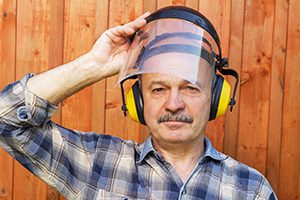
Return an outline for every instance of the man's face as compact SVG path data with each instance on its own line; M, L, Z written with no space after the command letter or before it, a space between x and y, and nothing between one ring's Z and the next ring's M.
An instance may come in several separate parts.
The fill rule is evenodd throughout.
M209 118L211 97L211 82L201 88L185 80L175 76L158 74L142 74L142 89L144 104L144 115L146 123L151 132L154 143L166 144L187 143L187 144L203 135Z

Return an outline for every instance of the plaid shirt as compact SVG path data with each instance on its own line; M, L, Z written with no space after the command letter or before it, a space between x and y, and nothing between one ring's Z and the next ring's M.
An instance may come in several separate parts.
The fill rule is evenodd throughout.
M259 172L215 150L209 140L205 137L205 151L194 170L184 183L172 166L162 158L160 154L154 149L150 137L144 143L139 145L133 141L123 140L112 136L92 133L84 133L64 128L49 120L55 112L56 108L26 89L26 82L32 75L27 75L23 79L8 86L0 93L0 145L26 168L52 186L69 199L115 199L163 199L167 200L184 199L206 199L210 200L221 199L254 199L258 200L265 199L277 199L268 182Z

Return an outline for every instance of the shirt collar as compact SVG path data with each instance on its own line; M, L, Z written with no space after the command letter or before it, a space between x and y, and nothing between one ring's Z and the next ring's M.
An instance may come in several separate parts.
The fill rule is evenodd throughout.
M210 141L207 137L205 137L204 142L204 153L201 157L199 161L199 164L202 164L207 157L209 157L215 160L220 161L225 160L228 156L225 155L217 151L212 145ZM152 139L151 134L146 140L140 147L140 156L137 162L137 163L141 163L144 160L148 153L149 153L152 151L156 152L155 151L155 150L152 143Z
M137 162L139 163L142 162L148 153L152 151L156 151L155 150L152 143L152 139L151 134L141 146L140 156Z
M216 150L212 145L211 141L206 137L205 136L204 143L204 152L199 161L200 164L205 158L209 157L215 160L220 161L225 160L228 156L221 153Z

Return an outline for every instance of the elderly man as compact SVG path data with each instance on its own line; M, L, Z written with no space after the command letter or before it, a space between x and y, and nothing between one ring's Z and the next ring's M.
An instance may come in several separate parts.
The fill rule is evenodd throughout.
M216 74L216 70L224 74L238 76L234 71L223 69L227 62L222 57L219 39L211 23L202 15L196 11L183 7L166 7L152 14L146 13L130 23L112 28L104 32L94 45L90 52L71 62L35 76L29 75L3 89L0 96L0 145L10 154L33 173L55 188L69 199L273 199L277 199L267 180L257 171L215 150L204 134L208 121L213 119L224 113L228 104L234 105L234 99L229 100L230 86L221 76ZM134 120L146 125L150 132L149 138L142 144L124 140L107 135L91 133L84 133L67 129L56 124L50 120L60 102L85 87L118 73L123 95L123 111L131 116ZM122 85L129 79L138 79L125 97Z

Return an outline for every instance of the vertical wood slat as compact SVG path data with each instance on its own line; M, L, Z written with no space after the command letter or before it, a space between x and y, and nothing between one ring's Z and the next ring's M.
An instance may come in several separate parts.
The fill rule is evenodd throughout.
M229 67L236 70L240 76L241 74L243 46L243 41L244 19L244 10L245 0L233 0L231 4L231 8L230 33L229 56ZM239 117L239 112L240 102L239 104L240 87L238 86L235 99L236 99L236 104L233 109L233 112L227 112L225 116L226 116L225 128L224 143L224 152L234 158L236 158L237 154L238 133ZM233 90L234 89L235 79L231 77L228 77L228 80Z
M62 63L62 30L63 32L62 23L62 6L61 1L18 1L18 14L17 57L17 79L21 78L26 73L32 72L37 73L49 69ZM58 196L57 192L51 188L46 189L46 185L38 179L34 177L18 165L17 164L15 176L14 199L17 199L27 195L31 199L45 199L47 194L49 196ZM53 119L58 122L60 122L60 114L58 113ZM28 184L17 180L28 180ZM29 187L22 187L24 184ZM22 186L18 186L19 182Z
M49 57L50 45L49 41L50 17L50 1L28 1L17 1L17 30L16 63L16 76L18 80L25 74L29 72L37 73L49 69ZM14 199L46 199L47 185L31 174L20 165L16 163L14 170L14 186L13 195Z
M103 28L101 19L96 19L96 17L104 17L100 15L100 11L96 12L96 10L100 4L96 4L96 0L81 0L77 1L65 0L64 3L64 48L63 46L64 63L68 62L78 57L88 51L94 43L96 34L99 34L100 28ZM104 111L101 105L103 101L103 92L98 92L97 90L103 91L103 82L102 82L86 88L65 100L62 104L62 122L63 126L74 129L84 131L91 131L93 127L98 131L103 131L103 125L98 117L101 118ZM65 199L62 195L59 200L63 200ZM96 25L99 25L99 29L96 30ZM95 111L92 109L98 109Z
M231 1L226 0L226 1L219 0L218 2L215 1L212 7L212 1L206 0L201 0L199 4L199 11L211 21L219 35L222 48L222 55L226 57L228 56L229 44L230 22L230 15ZM224 129L224 117L221 117L209 123L206 133L212 142L212 143L219 151L223 151Z
M95 8L95 0L88 0L84 1L82 0L76 1L66 0L64 7L64 63L68 62L78 57L89 50L93 44L94 40ZM78 93L66 99L62 104L62 124L67 127L78 130L87 131L91 130L91 126L92 118L91 120L92 107L91 103L92 99L92 91L91 87L87 87Z
M153 1L145 0L144 0L143 7L143 12L148 12L146 11L150 12L154 12L156 10L157 6L157 0L151 0Z
M185 0L157 0L157 9L167 6L174 5L185 5Z
M243 0L242 1L238 0L233 0L231 6L231 21L230 19L231 26L230 30L229 61L229 67L235 69L241 77L242 60L243 44L244 17L244 11L245 1ZM235 98L236 100L236 104L233 109L233 112L229 113L228 111L226 114L225 132L224 141L224 152L235 158L236 158L237 154L238 127L239 123L239 114L240 102L239 104L240 87L238 86ZM228 81L234 90L235 79L231 77L228 77Z
M294 0L295 1L289 1L289 7L287 40L286 63L284 79L284 95L282 133L280 171L279 194L279 198L284 199L295 200L300 198L300 184L299 180L300 174L300 144L299 146L300 136L299 132L300 128L300 97L299 93L300 83L300 70L299 66L300 60L300 51L299 47L300 41L300 6L299 2Z
M222 119L212 129L219 134L218 138L212 138L220 149L223 141L225 152L254 167L266 174L274 189L278 191L279 199L299 199L300 193L300 175L299 171L300 155L298 130L300 124L299 102L299 57L299 18L300 9L297 1L275 1L267 0L256 2L248 0L231 2L230 6L223 1L218 4L216 8L210 7L205 8L210 12L214 10L225 12L223 8L231 7L226 13L226 19L230 18L230 35L224 36L222 31L229 33L221 28L228 23L221 17L209 14L210 21L216 21L218 32L224 41L221 46L229 51L225 54L230 56L230 66L241 72L242 81L240 105L235 106L234 113L227 113L226 120ZM108 17L112 17L109 24L111 26L126 22L145 11L152 11L159 7L173 4L184 4L196 8L209 2L204 0L199 1L193 0L178 1L166 0L148 1L144 0L135 5L129 0L111 0L89 2L97 11L83 6L83 13L91 13L90 17L79 16L78 7L82 8L79 1L71 1L45 0L41 1L33 0L18 1L18 13L13 9L17 1L2 0L0 4L0 10L8 10L9 15L0 19L0 64L0 85L4 86L15 78L15 60L14 51L17 50L17 79L29 72L40 72L59 64L63 58L61 53L55 52L63 46L63 39L59 32L63 30L62 19L67 29L64 33L64 62L71 60L89 49L95 39L107 26ZM146 129L123 117L120 108L119 88L114 88L115 80L108 79L108 85L104 81L86 90L82 94L64 105L63 114L63 123L66 127L101 132L112 133L121 137L142 141L147 133ZM0 199L12 199L12 170L15 170L14 199L46 199L58 198L58 194L28 174L21 172L18 167L12 168L13 160L0 150L0 166L3 162L8 169L0 170ZM15 48L14 17L18 14L17 49ZM127 126L117 129L113 128L117 114L117 121L122 121L121 126ZM88 109L82 108L80 104L89 104ZM86 43L80 43L77 38L84 38ZM222 136L224 121L225 125L224 142ZM86 112L90 113L89 116L79 116ZM32 185L20 191L21 182L22 187ZM60 121L60 112L55 120ZM65 12L64 20L62 16L62 8ZM225 45L230 39L229 48ZM86 23L81 21L87 17ZM33 12L36 17L31 19ZM74 119L69 118L75 113ZM2 192L3 184L6 191ZM91 28L85 28L89 23ZM284 44L286 36L288 43ZM60 8L56 12L53 8ZM49 13L53 17L49 20ZM76 114L76 109L81 109ZM76 45L70 42L76 41ZM144 136L139 133L144 132ZM131 133L126 135L121 133Z
M2 88L11 82L15 81L15 53L16 37L15 39L16 33L16 1L5 0L0 2L0 9L1 13L0 24L0 88ZM0 149L0 200L12 200L13 180L13 159L2 149Z
M106 84L106 80L102 80L92 86L92 123L91 130L100 133L104 133L105 125L105 98L106 90L105 92ZM100 1L96 1L95 8L96 6L95 17L95 39L99 37L108 27L108 16L109 0L104 0Z
M243 58L243 65L241 77L241 92L239 133L237 158L241 161L259 170L260 172L265 173L266 167L267 143L268 127L269 119L268 117L269 109L271 65L272 51L272 39L274 15L274 0L258 1L254 1L246 0L245 9L244 44Z
M185 6L192 8L196 10L198 10L199 6L199 0L185 0Z
M243 50L242 46L243 42L244 14L244 7L245 1L233 1L231 9L231 29L230 38L229 61L229 67L235 69L240 76L241 74L242 50ZM236 93L235 100L236 98L236 105L235 105L232 113L227 112L225 116L226 116L225 130L224 143L224 152L235 158L236 158L237 154L237 143L238 135L239 113L239 101L240 87L238 87ZM236 80L232 77L228 77L228 80L233 89Z
M116 76L107 79L107 85L106 89L107 93L106 98L106 104L105 127L105 132L125 139L132 139L136 141L140 141L143 134L141 131L142 130L141 125L132 122L127 114L126 119L121 111L121 102L120 87L116 85ZM143 1L141 0L136 1L130 0L110 0L109 11L109 28L117 25L124 24L134 19L143 13Z
M64 6L64 2L60 0L51 0L50 3L50 15L52 19L50 22L49 39L50 45L49 43L49 48L53 50L49 52L49 68L53 68L62 64L63 62L63 26ZM53 200L57 200L60 198L60 194L56 191L56 189L49 186L48 185L47 190L46 199ZM61 107L59 106L58 112L50 119L57 123L61 125Z
M275 7L274 32L274 36L272 58L272 71L271 80L270 103L269 123L268 140L268 146L267 165L266 176L275 191L278 192L279 177L280 171L280 159L281 147L282 125L282 116L284 84L284 73L285 63L287 34L288 12L288 2L284 0L277 0Z

